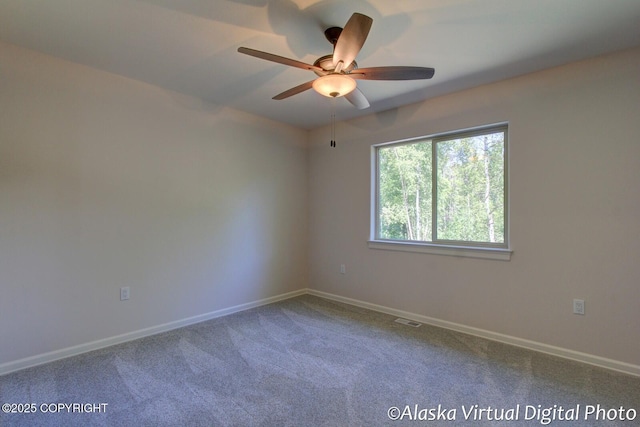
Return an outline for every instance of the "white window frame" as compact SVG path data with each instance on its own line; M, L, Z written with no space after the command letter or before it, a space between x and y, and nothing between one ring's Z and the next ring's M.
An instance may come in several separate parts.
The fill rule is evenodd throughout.
M371 197L370 238L368 242L368 248L374 249L435 254L510 261L512 252L509 239L509 149L509 130L508 123L504 122L489 125L395 141L371 145ZM378 153L379 148L384 147L430 141L432 145L432 170L437 171L436 143L447 140L489 133L504 130L504 244L437 240L436 227L437 217L436 205L437 189L435 171L433 175L432 196L433 207L432 218L433 234L436 238L430 242L382 239L378 237L379 225L379 197L378 184L379 180Z

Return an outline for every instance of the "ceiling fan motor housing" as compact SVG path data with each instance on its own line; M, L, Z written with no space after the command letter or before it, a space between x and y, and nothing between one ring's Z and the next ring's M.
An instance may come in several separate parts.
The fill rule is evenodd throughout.
M317 59L313 64L313 65L321 68L327 72L333 72L335 68L333 61L333 55L326 55ZM342 68L342 72L347 74L357 68L357 64L355 60L348 66ZM313 70L316 75L321 76L325 75L327 73L323 73Z

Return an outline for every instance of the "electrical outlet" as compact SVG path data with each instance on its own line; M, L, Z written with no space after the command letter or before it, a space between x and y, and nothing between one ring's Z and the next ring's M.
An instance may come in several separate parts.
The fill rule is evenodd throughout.
M573 313L575 314L584 315L585 313L585 301L580 299L574 299L573 302Z
M129 300L130 296L130 287L121 287L120 290L120 301Z
M340 267L340 273L342 274L346 274L346 268L345 264L341 264Z

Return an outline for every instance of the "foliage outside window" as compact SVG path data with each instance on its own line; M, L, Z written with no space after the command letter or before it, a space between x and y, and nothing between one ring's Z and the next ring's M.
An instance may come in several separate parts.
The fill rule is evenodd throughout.
M375 228L374 240L408 242L469 247L507 248L507 192L506 171L507 127L506 125L415 140L375 146L376 179Z

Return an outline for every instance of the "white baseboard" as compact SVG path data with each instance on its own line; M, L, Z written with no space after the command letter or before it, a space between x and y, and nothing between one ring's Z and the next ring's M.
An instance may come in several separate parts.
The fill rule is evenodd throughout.
M451 330L564 358L640 377L640 366L528 340L481 329L412 313L312 289L302 289L283 294L179 320L71 347L0 364L0 376L16 371L107 347L179 328L276 302L307 294L419 322Z
M187 318L127 333L66 348L5 363L0 365L0 376L16 371L92 351L164 332L209 320L264 305L306 294L308 293L308 289L302 289L244 304L218 310L200 315Z
M408 312L337 295L311 289L307 289L308 294L335 301L415 321L495 341L580 362L640 377L640 366L563 348L502 334L481 329Z

